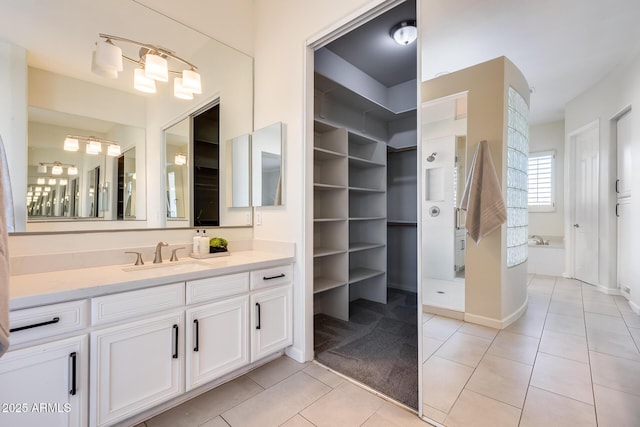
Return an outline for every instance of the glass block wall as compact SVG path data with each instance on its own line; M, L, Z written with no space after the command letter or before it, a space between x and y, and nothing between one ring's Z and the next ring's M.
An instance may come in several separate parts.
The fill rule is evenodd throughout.
M510 86L508 96L508 122L507 151L507 198L506 202L507 208L507 267L513 267L526 261L528 254L528 199L527 195L528 175L529 132L528 119L529 109L525 99Z

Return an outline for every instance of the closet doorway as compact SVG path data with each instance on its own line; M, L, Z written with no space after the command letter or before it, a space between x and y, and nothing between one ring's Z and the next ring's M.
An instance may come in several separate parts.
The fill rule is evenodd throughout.
M314 133L313 200L314 354L317 361L411 408L418 409L417 219L417 54L415 42L401 45L390 36L393 26L416 25L416 1L391 2L365 22L360 21L348 31L314 49Z

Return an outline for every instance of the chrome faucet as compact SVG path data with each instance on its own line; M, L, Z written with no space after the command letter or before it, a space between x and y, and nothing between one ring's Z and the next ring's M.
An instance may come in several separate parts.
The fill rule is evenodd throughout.
M544 241L541 236L537 235L532 235L531 238L536 240L536 245L543 245L545 244Z
M162 263L162 258L161 247L164 246L168 246L168 242L164 242L160 241L156 246L155 252L155 256L153 261L154 265L156 263Z

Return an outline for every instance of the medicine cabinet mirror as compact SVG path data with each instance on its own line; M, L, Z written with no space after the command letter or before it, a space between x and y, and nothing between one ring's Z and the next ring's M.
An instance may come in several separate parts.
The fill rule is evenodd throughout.
M252 206L274 206L283 205L283 161L282 157L283 149L283 124L278 122L253 132L251 139L251 144Z

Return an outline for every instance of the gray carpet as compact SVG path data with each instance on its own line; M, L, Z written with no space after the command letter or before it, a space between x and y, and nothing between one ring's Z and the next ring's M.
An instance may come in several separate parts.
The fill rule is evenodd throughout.
M320 313L314 316L314 334L315 356L319 362L376 390L412 408L417 409L418 383L418 356L417 299L416 294L389 288L387 305L360 299L353 301L350 305L350 322L345 322Z

